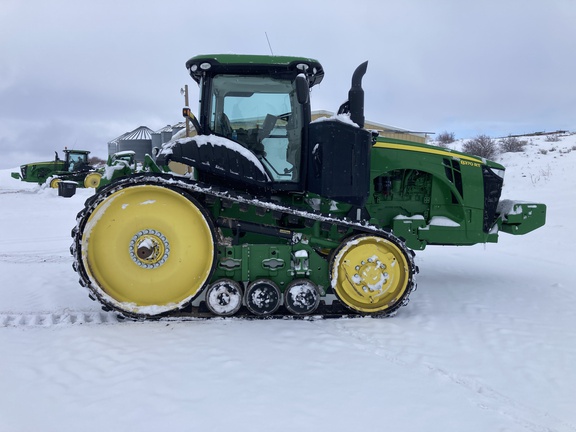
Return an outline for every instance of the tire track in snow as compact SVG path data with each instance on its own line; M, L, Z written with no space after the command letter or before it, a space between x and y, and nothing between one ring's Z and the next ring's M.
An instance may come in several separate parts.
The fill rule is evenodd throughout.
M66 311L60 312L24 312L20 313L4 312L0 312L0 327L45 327L69 325L88 325L115 324L121 322L117 315L113 313L100 312Z
M37 190L20 189L21 190L0 190L0 195L9 194L36 194L37 192Z
M347 327L346 323L338 323L335 328L338 335L345 336L354 340L358 348L383 358L392 363L409 368L411 372L419 371L425 374L448 380L454 384L466 389L473 394L474 402L480 409L492 411L509 418L524 429L533 432L576 432L576 426L572 424L559 419L546 412L519 402L501 393L482 382L456 374L427 362L417 364L403 359L401 355L394 354L376 339L362 332L355 331Z
M4 238L0 240L0 246L20 245L29 244L41 244L43 245L47 243L54 242L61 242L65 244L69 244L69 236L46 236L42 235L41 239L29 237L24 239L21 235L14 238ZM27 235L31 236L30 234Z
M64 255L52 254L48 252L44 252L46 253L38 254L23 253L19 254L0 254L0 262L15 264L47 263L72 263L72 259L69 255Z

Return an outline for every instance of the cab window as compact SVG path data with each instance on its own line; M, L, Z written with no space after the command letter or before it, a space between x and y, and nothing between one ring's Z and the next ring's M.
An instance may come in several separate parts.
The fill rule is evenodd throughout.
M302 126L302 116L300 106L296 99L293 83L288 80L278 80L270 77L252 76L219 75L213 78L210 120L210 127L213 133L235 141L252 151L260 159L274 181L284 181L293 182L299 180Z
M81 168L86 165L87 159L87 155L83 154L71 153L69 155L69 166L68 168L70 172L77 171Z

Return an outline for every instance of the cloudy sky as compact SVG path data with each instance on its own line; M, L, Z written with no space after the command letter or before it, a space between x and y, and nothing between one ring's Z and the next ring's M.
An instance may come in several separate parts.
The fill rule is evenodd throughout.
M459 139L484 134L494 137L527 132L562 129L576 130L576 1L570 0L306 0L276 1L234 0L203 1L113 0L0 0L0 167L11 168L26 162L51 159L54 151L66 147L92 150L96 156L107 157L107 142L143 124L155 130L179 121L183 99L179 89L188 83L191 91L191 106L196 112L197 89L183 65L193 55L211 53L270 54L266 33L275 54L313 57L321 61L327 74L322 84L312 90L313 108L334 111L346 98L352 72L362 61L370 61L364 83L367 119L415 131L454 132Z

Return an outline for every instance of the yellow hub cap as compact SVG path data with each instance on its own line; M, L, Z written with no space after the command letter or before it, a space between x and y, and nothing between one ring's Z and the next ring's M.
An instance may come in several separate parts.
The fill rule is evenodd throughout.
M130 254L133 261L142 268L154 269L164 264L168 258L170 250L168 241L164 235L160 232L152 229L140 231L134 235L130 243Z
M98 173L89 173L85 178L83 184L84 182L84 187L89 188L96 188L99 186L100 182L102 176Z
M51 188L58 188L58 186L61 181L61 179L59 178L55 178L51 180L49 185L50 185Z
M393 242L385 238L374 236L361 236L347 243L337 253L332 264L332 286L340 300L351 309L361 312L372 313L384 311L397 304L401 299L407 288L410 281L410 268L406 257L400 248Z
M193 201L168 188L152 185L139 185L125 188L113 193L97 205L86 223L82 239L82 262L93 285L106 301L127 312L152 315L176 309L195 297L205 285L212 271L215 249L212 229L204 214Z

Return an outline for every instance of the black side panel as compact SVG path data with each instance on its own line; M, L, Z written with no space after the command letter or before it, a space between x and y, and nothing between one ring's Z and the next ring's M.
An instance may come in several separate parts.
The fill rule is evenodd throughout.
M496 214L499 201L503 184L503 179L494 173L487 167L483 166L482 168L484 184L484 198L485 202L484 207L483 230L487 233L489 232L495 221L497 216Z
M326 120L309 124L308 138L309 146L307 184L307 190L325 197L357 206L364 207L369 194L370 184L370 153L372 144L371 133L364 129L336 120Z
M171 148L163 149L157 159L158 165L167 165L169 161L179 162L194 167L200 174L222 179L222 183L230 184L231 181L246 185L250 185L265 188L269 180L264 168L254 155L252 159L246 156L247 150L242 148L239 144L232 141L223 145L224 138L218 137L218 145L204 139L200 143L193 139L178 140L174 143L170 143Z

